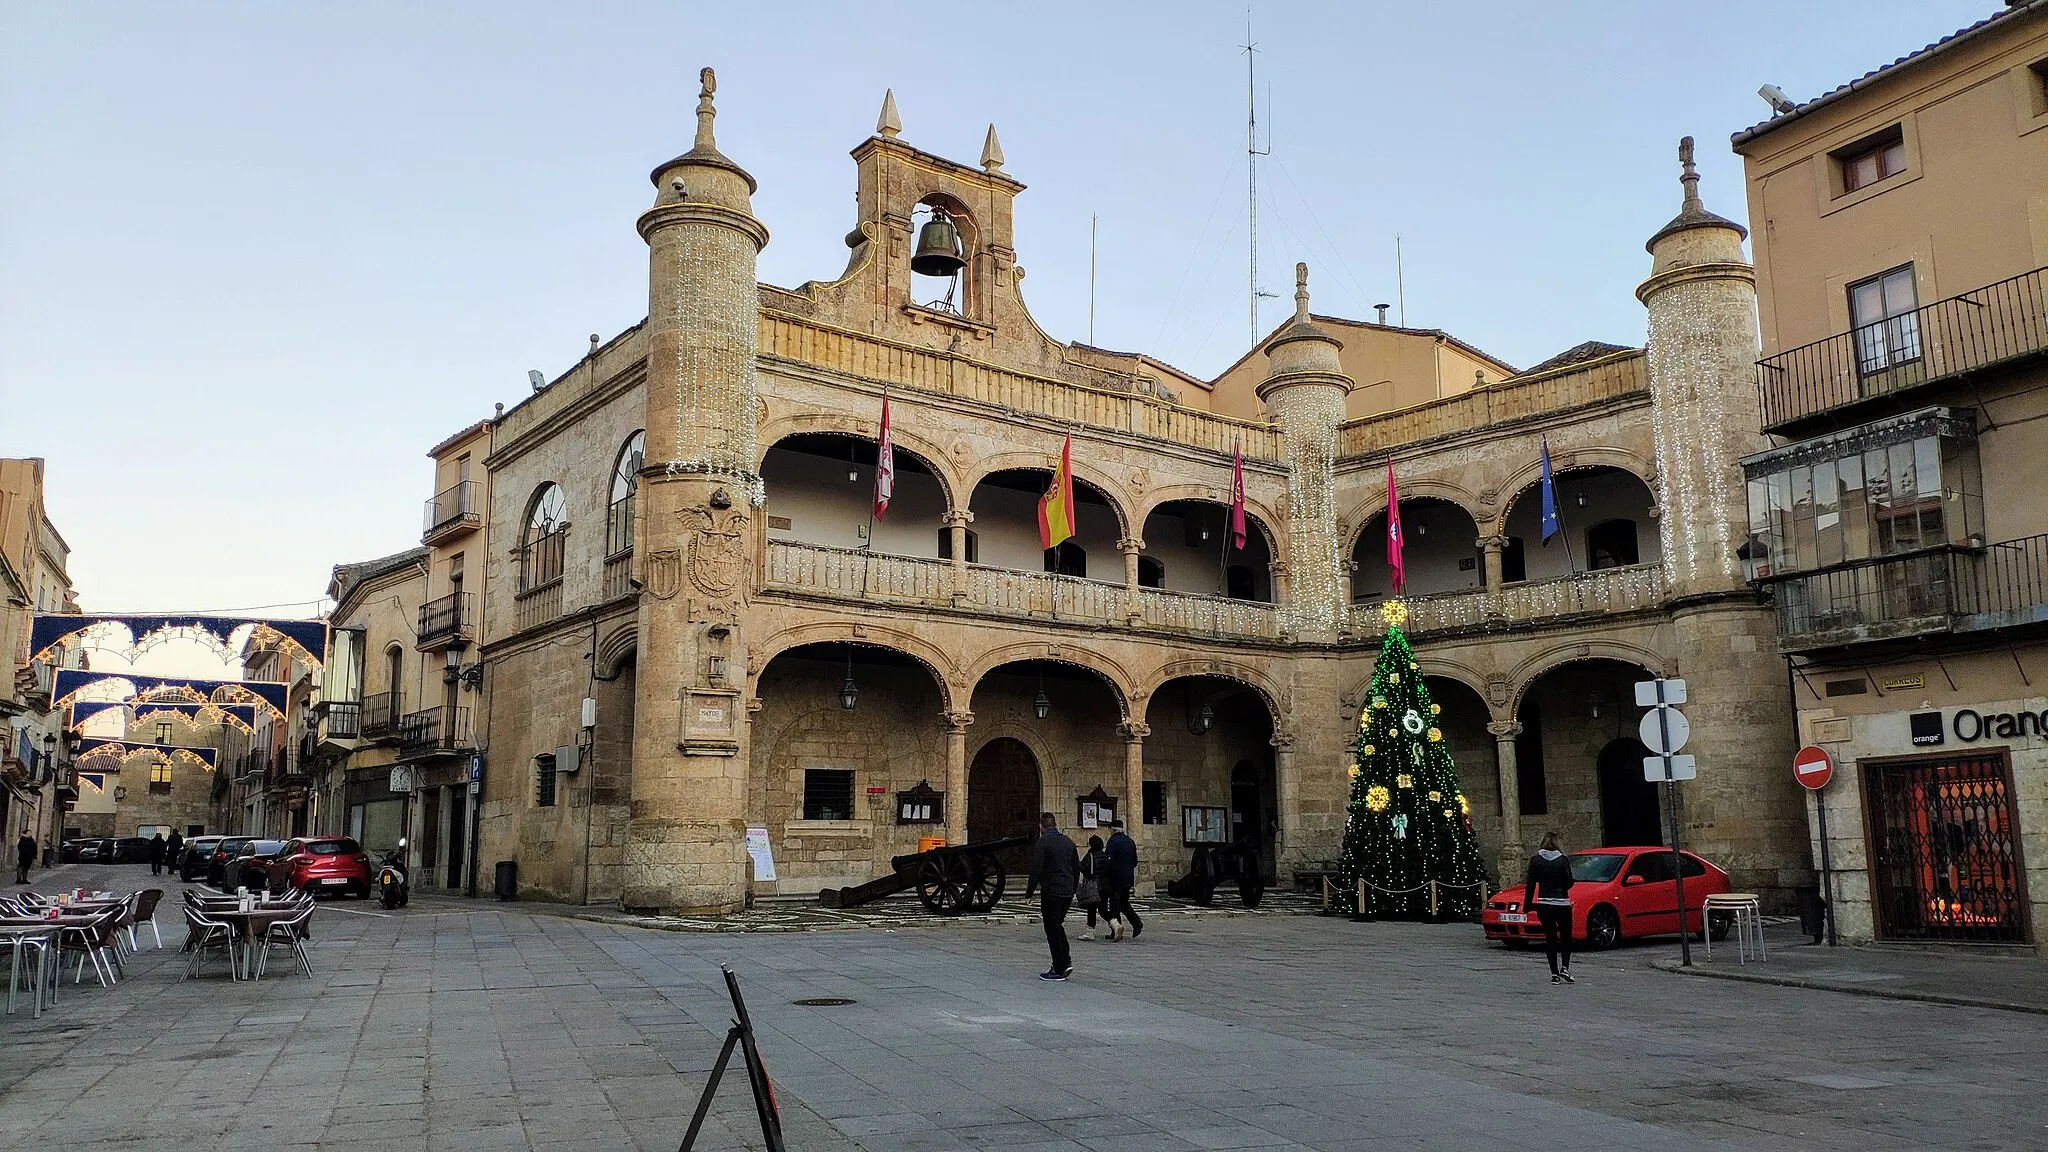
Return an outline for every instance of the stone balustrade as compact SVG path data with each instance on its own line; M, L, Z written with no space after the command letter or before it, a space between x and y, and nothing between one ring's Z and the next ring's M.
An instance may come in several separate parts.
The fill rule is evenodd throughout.
M1649 390L1646 359L1640 350L1626 350L1589 362L1491 384L1449 398L1347 421L1340 427L1339 457L1372 455L1450 435L1468 433L1496 424L1577 408L1602 401L1636 398L1648 404Z
M1631 612L1657 607L1666 595L1664 567L1654 563L1604 569L1544 580L1519 582L1496 589L1469 590L1410 599L1409 634L1421 640L1432 633L1466 632L1582 616ZM1353 612L1370 611L1370 605L1362 605Z

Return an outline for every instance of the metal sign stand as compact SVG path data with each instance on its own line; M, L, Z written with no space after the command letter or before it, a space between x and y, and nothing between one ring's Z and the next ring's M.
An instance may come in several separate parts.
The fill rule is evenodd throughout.
M757 1049L749 1017L735 976L728 966L720 965L735 1011L735 1019L708 1080L678 1152L692 1152L695 1143L727 1064L736 1046L741 1048L767 1152L785 1152L778 1109L774 1098L772 1084Z
M1820 865L1823 882L1823 911L1827 944L1830 948L1837 946L1837 941L1831 864L1826 812L1827 808L1824 790L1816 790L1817 818L1820 847Z
M1659 679L1635 684L1637 705L1650 708L1655 721L1654 732L1648 716L1642 724L1642 735L1656 754L1644 759L1646 779L1664 783L1666 806L1669 811L1681 947L1681 966L1691 967L1690 932L1684 882L1684 858L1682 852L1682 800L1676 783L1695 776L1694 757L1675 755L1689 734L1689 725L1673 706L1687 701L1686 683L1681 679ZM1703 912L1701 925L1703 933L1709 930Z

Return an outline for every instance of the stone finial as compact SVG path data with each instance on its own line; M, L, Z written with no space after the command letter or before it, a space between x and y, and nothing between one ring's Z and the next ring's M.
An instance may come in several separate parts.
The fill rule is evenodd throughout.
M988 128L980 158L980 162L985 172L995 174L1002 173L1002 168L1005 158L994 126L991 122Z
M711 67L700 69L700 91L696 111L697 127L693 148L715 152L713 125L716 112L713 102L716 86L715 72Z
M900 115L891 89L885 89L885 96L875 129L877 135L887 138L898 138L902 129Z
M1295 321L1306 322L1310 321L1308 281L1308 266L1304 261L1296 264Z
M1690 207L1703 207L1698 191L1699 176L1694 161L1694 138L1688 135L1682 138L1679 145L1679 156L1682 171L1680 181L1684 189L1684 205Z

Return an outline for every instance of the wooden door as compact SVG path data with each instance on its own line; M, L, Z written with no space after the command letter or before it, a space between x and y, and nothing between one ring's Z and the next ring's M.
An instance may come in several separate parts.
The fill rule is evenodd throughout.
M1020 740L1004 737L992 740L977 753L968 773L968 842L1034 834L1041 808L1040 776L1034 755Z

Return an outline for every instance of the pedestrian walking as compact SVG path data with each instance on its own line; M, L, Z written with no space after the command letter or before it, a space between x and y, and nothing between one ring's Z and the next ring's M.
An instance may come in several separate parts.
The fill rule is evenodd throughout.
M166 843L165 860L165 867L174 873L181 873L182 856L184 841L180 833L173 829Z
M149 847L149 857L152 875L160 875L165 860L167 849L167 842L162 833L158 832L152 837Z
M1143 922L1131 904L1138 862L1138 852L1135 842L1127 833L1122 819L1114 819L1111 824L1112 834L1106 846L1109 868L1105 892L1105 914L1109 920L1112 941L1121 940L1126 932L1133 941L1142 933Z
M1051 981L1065 981L1072 973L1070 946L1063 924L1075 894L1078 868L1077 850L1073 842L1057 829L1055 814L1046 811L1040 817L1041 831L1035 846L1033 870L1038 879L1041 918L1051 955L1051 966L1039 978Z
M1037 895L1039 888L1038 846L1037 842L1042 830L1034 827L1031 832L1032 843L1027 847L1027 859L1031 862L1027 872L1027 883L1024 895L1027 900Z
M1573 914L1569 892L1574 882L1569 861L1560 850L1558 834L1551 832L1544 837L1539 851L1529 861L1523 896L1523 908L1535 910L1544 931L1545 947L1553 985L1575 983L1570 971L1571 941Z
M29 871L37 852L37 842L29 830L24 829L17 844L17 884L29 884Z
M1101 836L1090 836L1088 843L1088 851L1082 856L1079 866L1075 901L1086 913L1087 930L1081 935L1083 940L1093 940L1098 913L1102 913L1108 923L1109 913L1103 902L1103 881L1107 873L1108 863Z

